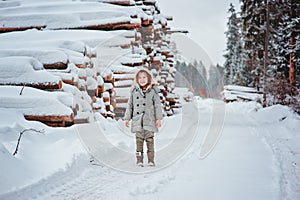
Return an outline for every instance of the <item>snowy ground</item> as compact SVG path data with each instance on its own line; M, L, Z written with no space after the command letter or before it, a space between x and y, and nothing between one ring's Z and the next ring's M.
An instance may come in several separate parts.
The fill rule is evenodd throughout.
M0 181L0 199L44 199L174 199L198 199L221 200L225 199L238 200L242 199L275 200L287 199L292 200L300 199L300 151L299 142L300 118L292 113L286 106L275 106L263 109L260 105L252 102L248 103L237 103L224 104L218 101L207 99L198 99L192 103L184 104L183 108L178 114L163 120L163 125L160 131L156 136L156 157L157 167L153 168L149 167L139 168L134 165L134 137L124 126L123 121L114 121L100 120L98 124L82 125L77 125L70 128L50 128L38 123L25 121L20 114L12 112L0 121L8 122L0 126L0 158L1 162ZM23 135L18 153L15 157L11 155L14 151L19 131L29 127L39 130L44 128L45 134L28 132ZM15 118L14 123L7 125L11 118ZM91 153L96 161L90 163ZM2 117L6 111L0 110ZM214 146L213 152L208 148ZM214 141L207 141L210 137Z

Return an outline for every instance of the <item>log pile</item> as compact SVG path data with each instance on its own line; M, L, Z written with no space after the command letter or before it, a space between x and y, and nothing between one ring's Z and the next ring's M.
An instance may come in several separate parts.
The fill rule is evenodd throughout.
M39 29L37 30L50 29L54 30L63 29L80 29L103 30L131 30L141 26L141 21L145 21L149 20L145 14L140 10L135 8L129 9L128 6L121 6L114 4L101 4L97 2L74 2L70 0L70 2L66 1L61 2L53 1L51 5L54 9L49 8L49 1L43 2L37 2L33 4L26 4L26 1L20 1L20 5L15 6L1 7L0 26L0 32L22 31L30 29ZM56 10L64 10L64 14L59 14ZM33 14L27 12L29 10L34 10ZM23 21L29 16L30 21ZM19 8L23 5L27 7L23 9ZM139 14L140 19L135 17Z
M137 28L140 37L136 40L138 45L144 49L144 54L146 57L142 66L148 68L152 73L157 83L159 83L161 92L161 99L166 115L170 116L174 114L173 109L180 108L181 106L178 95L176 95L173 93L175 86L175 77L176 71L174 67L174 54L170 50L170 35L168 32L169 28L167 22L168 20L172 20L172 17L163 16L160 11L155 0L145 0L136 5L139 7L147 14L149 15L152 20L144 24L139 28ZM127 99L123 94L129 91L128 89L119 90L120 95L117 101L118 112L121 117L124 111L125 111ZM134 76L126 74L126 79L133 79ZM119 78L121 75L117 75L117 81L124 81ZM119 87L121 85L126 87L130 84L126 85L127 84L121 84L116 87ZM133 48L133 53L138 50Z
M253 88L249 87L239 86L228 85L224 86L224 89L222 93L224 102L228 103L232 102L241 101L252 101L261 102L262 96L262 92L260 92Z
M0 40L1 44L0 51L0 58L13 57L29 57L42 66L40 70L56 78L55 84L51 82L25 81L0 82L0 85L18 85L34 87L41 90L72 94L74 102L71 107L73 114L66 116L23 114L27 119L40 121L51 126L67 126L77 123L87 123L95 120L94 114L99 112L102 116L112 118L123 117L136 71L142 67L146 67L152 72L155 79L159 84L161 100L165 111L165 115L174 115L174 109L180 108L179 97L174 93L175 81L174 55L170 48L170 28L167 22L173 18L162 15L155 0L134 1L130 0L119 1L109 0L102 0L103 4L91 0L76 2L70 0L70 2L60 3L53 2L53 6L59 9L66 8L71 11L67 13L70 17L72 22L64 25L52 24L51 15L56 15L55 11L48 10L47 19L44 14L31 16L24 24L22 17L14 18L13 9L18 16L27 16L26 10L21 7L0 8L1 18L6 18L0 22ZM41 3L26 5L28 9L45 10L47 4ZM16 31L11 39L19 41L18 45L9 43L9 36L4 32L11 32ZM123 17L120 21L113 17L119 15ZM94 13L100 13L101 21ZM20 1L24 6L26 1ZM32 73L38 73L35 68ZM106 10L113 10L109 14ZM59 21L61 16L56 16ZM62 34L65 39L60 38ZM78 21L78 17L83 21ZM70 108L69 104L65 106Z

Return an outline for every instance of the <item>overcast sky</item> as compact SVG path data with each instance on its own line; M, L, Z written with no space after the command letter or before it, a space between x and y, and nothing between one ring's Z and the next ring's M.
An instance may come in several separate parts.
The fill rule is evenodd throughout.
M226 24L228 20L228 11L230 3L234 5L236 10L239 10L239 0L157 0L159 6L163 14L173 16L173 20L170 24L172 29L186 29L190 32L187 36L197 43L201 47L205 50L211 59L213 64L218 64L223 65L224 61L223 55L225 48L226 40L224 32L227 30Z

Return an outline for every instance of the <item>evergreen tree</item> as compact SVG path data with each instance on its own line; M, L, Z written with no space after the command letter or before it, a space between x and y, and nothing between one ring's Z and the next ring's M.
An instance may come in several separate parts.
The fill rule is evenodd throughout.
M229 79L232 83L258 87L258 90L263 89L264 95L264 106L268 100L269 105L277 103L293 106L296 111L300 112L300 104L299 100L300 90L300 68L300 0L241 0L241 11L242 37L243 41L242 45L233 46L230 40L227 41L227 48L224 77L227 85ZM246 67L240 68L237 66L244 66L240 64L233 65L234 55L233 47L244 49L245 54L245 59L241 60ZM229 29L226 33L227 38L231 37L233 29ZM232 6L228 12L235 13ZM251 71L250 77L246 77L247 75ZM228 27L232 24L230 20ZM253 80L251 85L249 80ZM233 68L230 66L236 66Z
M270 56L270 62L271 70L269 70L268 84L267 92L270 93L270 99L269 104L274 104L278 103L285 104L291 104L294 100L295 90L294 86L298 83L297 77L299 77L297 70L297 66L299 66L299 23L299 2L297 5L296 1L286 0L276 1L276 3L273 1L270 2L270 8L271 16L273 16L273 20L271 17L271 23L274 30L272 34L274 36L270 39L271 47L269 52ZM294 73L290 72L294 71Z
M201 74L204 72L201 72L199 67L195 66L196 63L199 63L195 61L192 63L194 64L190 63L186 64L184 61L183 63L177 62L177 63L175 67L177 71L178 74L182 75L182 77L177 76L186 82L184 83L186 84L182 84L182 86L186 85L193 91L195 95L198 95L204 97L208 96L207 95L207 91L210 89L208 87L206 78Z
M208 81L209 87L209 96L212 97L217 98L215 97L220 97L221 92L223 89L223 83L222 79L223 75L222 70L223 72L223 68L217 64L217 66L213 66L213 64L209 69L209 77Z
M242 5L241 8L241 16L243 28L243 34L245 45L246 57L246 61L247 69L251 70L253 83L251 85L255 87L259 90L262 88L262 84L261 79L263 76L264 49L265 35L265 15L266 5L264 0L241 0Z
M207 80L207 71L203 63L201 62L203 61L198 62L200 61L194 60L193 65L199 72L204 79Z
M296 86L300 84L300 68L299 70L300 62L300 1L298 0L291 0L291 20L290 29L291 33L290 42L290 83L292 86ZM291 80L291 67L292 61L294 66L293 79L295 80Z
M238 18L233 5L231 3L228 11L229 15L228 24L227 22L228 29L229 30L225 32L227 40L227 45L226 52L224 56L225 58L224 68L225 68L224 80L225 84L233 84L246 85L248 81L247 80L250 76L246 73L248 72L245 68L245 57L242 38L240 26L240 19Z
M227 25L228 27L228 31L226 32L225 33L227 40L227 42L226 47L227 45L225 56L224 54L225 60L224 66L225 70L224 79L225 84L233 84L233 78L235 75L236 71L236 67L234 61L235 50L236 42L235 42L237 37L238 39L238 34L237 19L234 7L231 3L228 11L229 13L229 17Z

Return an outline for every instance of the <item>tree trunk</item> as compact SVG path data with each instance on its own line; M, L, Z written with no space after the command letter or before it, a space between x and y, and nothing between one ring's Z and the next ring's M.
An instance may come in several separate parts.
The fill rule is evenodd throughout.
M290 38L290 62L289 77L289 81L291 86L294 86L295 84L295 74L294 57L295 41L294 34L293 30L292 30ZM291 12L290 10L291 17L293 20L296 16L296 10L297 4L296 2L292 0L291 3Z
M295 85L295 73L294 58L293 60L294 56L292 52L290 54L290 62L289 77L289 81L291 86ZM294 38L292 35L290 38L290 45L291 51L294 47Z
M270 27L269 14L269 4L268 0L265 0L266 8L266 22L265 20L266 28L265 33L264 50L264 58L263 75L263 107L266 107L267 105L266 95L267 89L267 83L266 78L267 70L269 63L268 51L269 39L269 31Z

